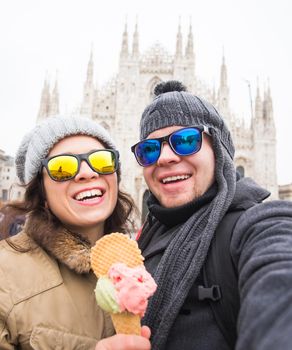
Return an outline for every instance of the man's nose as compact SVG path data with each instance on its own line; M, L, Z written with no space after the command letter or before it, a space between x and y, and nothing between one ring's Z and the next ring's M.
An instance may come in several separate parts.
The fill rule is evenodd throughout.
M157 162L157 165L160 166L167 165L167 164L180 161L180 156L175 153L171 148L168 143L167 144L166 142L161 145L161 152Z

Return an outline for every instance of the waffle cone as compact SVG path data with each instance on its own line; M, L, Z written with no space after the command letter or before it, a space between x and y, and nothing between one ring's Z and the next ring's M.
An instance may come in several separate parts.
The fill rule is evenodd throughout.
M110 234L104 236L96 242L95 246L91 248L91 266L94 272L97 277L106 276L111 266L116 263L123 263L132 268L143 264L144 259L138 246L137 242L131 239L126 235L118 232ZM141 335L141 329L140 316L126 311L119 313L112 313L111 317L116 333L127 334L134 334Z
M138 246L137 242L131 239L126 235L118 232L107 235L104 236L96 242L95 246L91 248L91 266L96 276L99 277L107 274L110 267L115 263L124 263L130 267L135 267L142 264L144 259Z
M127 312L121 312L123 313L119 313L111 314L111 318L115 329L117 334L130 334L141 335L141 327L140 316Z

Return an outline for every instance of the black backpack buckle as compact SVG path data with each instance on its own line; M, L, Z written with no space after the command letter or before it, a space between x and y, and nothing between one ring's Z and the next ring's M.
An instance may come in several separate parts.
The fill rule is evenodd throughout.
M213 301L219 301L217 300L221 299L221 293L220 286L218 285L213 285L210 287L198 286L198 298L199 300L210 299Z

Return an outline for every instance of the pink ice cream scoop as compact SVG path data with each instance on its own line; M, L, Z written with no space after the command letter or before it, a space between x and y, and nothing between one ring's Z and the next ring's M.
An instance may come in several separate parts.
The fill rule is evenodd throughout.
M152 277L147 271L143 265L132 268L123 263L116 263L111 266L108 272L108 277L112 282L114 286L116 293L117 302L122 312L126 310L134 314L140 315L142 317L144 316L147 306L148 302L148 298L153 295L157 287L156 283Z

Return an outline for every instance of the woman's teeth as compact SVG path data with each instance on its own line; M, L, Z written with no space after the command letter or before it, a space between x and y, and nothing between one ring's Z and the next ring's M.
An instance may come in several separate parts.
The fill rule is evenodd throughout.
M75 199L79 201L92 198L93 197L97 197L102 196L102 194L101 190L97 189L92 189L94 190L89 190L82 192L78 193L75 197Z

